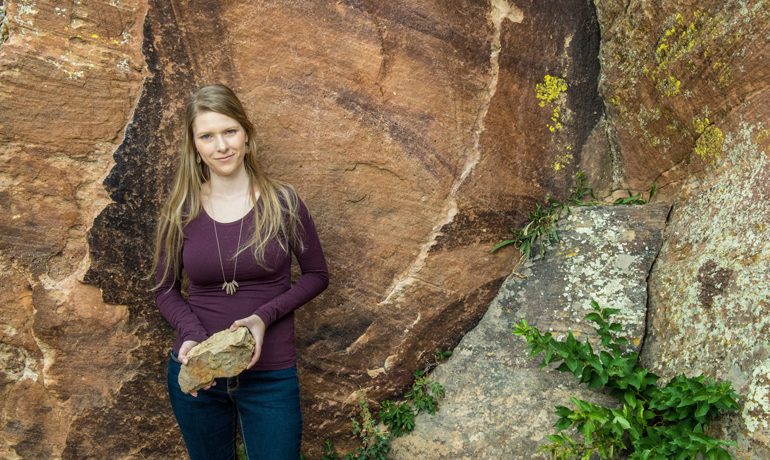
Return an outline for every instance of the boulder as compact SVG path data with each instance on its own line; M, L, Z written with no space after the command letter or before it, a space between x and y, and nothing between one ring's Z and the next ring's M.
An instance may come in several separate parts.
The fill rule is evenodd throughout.
M224 330L216 333L190 350L187 355L189 361L182 366L178 378L182 392L189 393L210 385L216 378L236 376L245 370L251 359L254 351L255 341L250 331L245 327L240 327L234 331Z
M729 380L739 395L740 412L721 418L712 428L717 435L738 442L731 450L734 458L770 458L770 238L770 161L768 157L770 138L763 128L740 122L725 135L725 143L715 164L689 180L677 198L666 233L665 242L650 278L650 311L646 344L642 358L647 367L667 379L681 372L690 375L703 373L717 379Z
M578 340L594 338L595 332L583 318L591 311L590 303L593 298L603 306L621 309L615 318L623 327L621 334L629 338L631 346L638 351L644 337L647 295L646 280L660 246L669 205L647 205L642 206L590 207L573 208L569 216L561 220L558 226L559 244L547 249L544 256L527 262L508 278L479 325L465 336L447 362L438 366L432 375L447 391L436 416L422 414L417 417L415 432L393 441L391 459L425 458L524 459L535 458L537 449L547 434L554 432L554 405L570 405L570 395L607 406L617 403L612 398L578 383L571 374L557 371L552 367L539 368L539 359L530 358L526 341L512 334L512 326L523 318L532 325L562 338L571 329Z
M597 145L607 147L583 158L594 158L592 172L610 171L615 184L643 190L655 180L674 205L661 253L651 274L648 336L642 358L646 365L662 376L704 374L731 381L741 398L741 414L730 415L712 427L718 435L738 442L732 453L737 458L770 458L769 352L770 318L768 243L768 156L770 145L767 121L770 114L770 41L766 40L770 22L770 6L766 0L739 2L704 1L696 2L595 1L602 34L600 91L606 104L604 128L593 133Z

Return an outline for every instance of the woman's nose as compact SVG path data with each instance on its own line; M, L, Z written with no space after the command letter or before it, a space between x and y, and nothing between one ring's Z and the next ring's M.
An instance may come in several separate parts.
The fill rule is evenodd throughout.
M222 151L226 150L227 146L225 139L221 136L217 136L216 139L216 146L217 150Z

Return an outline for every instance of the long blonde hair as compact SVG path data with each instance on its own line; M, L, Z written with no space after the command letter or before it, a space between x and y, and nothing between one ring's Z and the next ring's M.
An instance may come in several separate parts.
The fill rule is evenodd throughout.
M193 124L195 117L201 112L216 112L234 119L244 128L247 137L246 152L244 163L249 179L250 190L260 190L260 207L254 200L253 193L249 193L252 206L257 208L254 214L255 232L247 242L237 250L236 256L250 247L258 264L265 267L265 249L270 240L276 239L284 252L288 252L291 244L303 251L301 236L302 226L298 216L299 202L296 192L289 184L268 177L258 163L254 127L248 118L242 104L233 91L225 85L217 84L202 87L189 98L184 114L184 125L178 166L169 197L162 208L158 223L153 262L153 275L157 272L159 264L163 264L163 276L156 289L170 276L181 280L181 255L183 243L183 228L198 216L202 208L201 189L210 176L206 163L196 161L197 153L194 143Z

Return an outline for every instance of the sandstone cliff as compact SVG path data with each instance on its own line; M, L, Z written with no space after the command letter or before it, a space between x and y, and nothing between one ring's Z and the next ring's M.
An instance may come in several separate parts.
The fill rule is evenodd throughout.
M344 445L356 394L363 390L375 401L405 391L411 374L437 348L453 347L481 319L516 258L487 251L547 196L564 196L574 172L582 167L605 194L628 187L640 191L656 180L675 211L650 282L650 345L645 357L664 374L667 368L702 370L733 380L749 397L740 417L724 423L727 433L739 433L745 452L768 452L767 362L767 208L768 96L769 7L766 1L628 2L475 0L188 2L176 0L4 1L0 18L0 277L0 392L1 456L11 458L172 458L184 452L164 393L164 360L173 335L155 309L146 279L154 219L173 168L181 104L196 86L221 80L240 93L258 127L264 165L275 175L295 184L312 211L328 255L332 278L330 290L298 312L298 338L307 452L316 454L325 437ZM685 299L675 311L669 299Z

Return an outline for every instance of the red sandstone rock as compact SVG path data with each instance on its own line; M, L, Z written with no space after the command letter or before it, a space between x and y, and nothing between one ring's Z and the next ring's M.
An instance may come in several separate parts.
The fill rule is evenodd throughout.
M0 294L0 416L0 458L61 458L74 420L88 410L110 407L125 381L133 379L144 358L135 352L142 340L130 324L127 306L105 303L98 288L81 282L90 262L85 234L109 200L101 182L113 166L111 154L123 139L123 130L129 121L144 78L142 23L147 6L132 0L117 2L5 2L8 37L0 46L0 266L3 289Z
M691 50L666 65L680 82L680 94L665 96L677 86L661 70L655 53L666 31L678 23L676 6L632 1L625 10L611 2L597 2L602 31L602 91L608 104L603 123L589 135L603 109L595 89L598 77L596 19L586 2L528 3L453 1L178 2L121 0L54 4L38 1L8 3L8 40L0 46L0 223L0 263L4 289L0 296L3 373L0 457L116 457L174 458L184 452L165 397L163 365L172 334L155 309L146 279L155 216L174 163L182 101L199 85L220 80L240 93L259 129L264 164L273 175L294 182L315 216L329 259L333 284L323 296L298 311L298 339L305 419L306 451L317 452L324 438L344 439L358 390L377 400L405 390L412 372L438 347L451 347L478 321L512 264L512 254L491 255L486 251L548 194L562 197L578 164L596 164L589 173L605 179L605 189L646 188L656 177L672 197L678 180L705 165L699 158L686 162L700 137L692 120L706 118L726 134L741 116L750 124L766 119L767 72L766 5L762 0L742 3L700 2L706 16L681 10L683 32L694 22L700 39ZM554 106L539 107L534 88L547 75L565 78L569 89L555 100L565 129L549 132Z
M266 165L272 174L295 183L313 212L326 247L334 281L325 295L298 312L298 335L308 449L317 449L323 438L344 436L354 394L365 389L373 399L396 394L408 386L411 373L438 347L451 347L482 315L512 263L513 256L487 251L546 194L563 195L596 111L595 70L585 71L595 33L584 38L581 17L567 1L559 14L574 21L553 21L553 10L458 0L451 2L326 2L272 3L220 2L203 5L153 1L148 6L112 2L64 8L34 3L9 7L9 39L2 47L3 153L17 160L4 165L8 223L2 241L6 266L15 260L14 277L29 280L35 340L18 338L30 348L10 355L17 362L29 355L43 387L58 407L56 418L69 428L54 439L31 428L9 439L6 449L26 455L107 456L128 452L166 456L178 456L180 443L159 442L158 434L175 430L163 394L163 360L171 335L153 305L144 280L155 213L173 166L182 101L203 82L224 81L239 90L259 129ZM549 73L563 75L582 89L560 102L575 122L554 137L547 132L549 108L538 108L533 89ZM551 167L569 144L576 159L559 171ZM547 27L554 33L535 47L528 37ZM27 423L26 415L13 415L5 423ZM110 436L118 428L132 430L123 437ZM84 257L86 228L91 258ZM1 308L10 315L15 309L9 301ZM48 452L29 446L51 443ZM32 415L30 423L51 423ZM100 189L104 175L109 199ZM101 289L79 284L80 277ZM123 424L138 417L143 424Z

